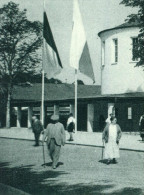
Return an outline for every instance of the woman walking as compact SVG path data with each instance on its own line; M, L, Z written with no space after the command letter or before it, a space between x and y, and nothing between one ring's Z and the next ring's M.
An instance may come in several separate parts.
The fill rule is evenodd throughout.
M116 158L119 158L120 157L119 152L119 142L122 134L120 126L117 123L116 125L117 121L116 117L112 116L110 120L111 120L111 123L107 125L106 126L103 132L102 138L105 143L105 159L107 159L107 164L113 163L117 163Z
M69 116L67 123L67 128L70 136L69 141L74 141L73 137L73 133L75 128L75 120L72 113L70 113Z

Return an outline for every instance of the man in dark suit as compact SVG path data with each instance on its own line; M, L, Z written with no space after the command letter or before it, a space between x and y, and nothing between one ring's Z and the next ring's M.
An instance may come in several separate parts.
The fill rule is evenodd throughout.
M56 169L57 164L59 159L61 146L63 145L64 147L65 141L65 131L64 127L62 123L58 122L59 120L59 116L57 115L52 115L51 119L52 121L52 123L48 124L47 128L44 133L43 138L43 144L45 140L47 137L47 144L49 152L50 157L52 161L52 168L55 169Z
M41 122L40 123L40 119L39 121L35 115L33 115L32 118L32 128L35 138L35 146L39 146L39 139L40 135L43 130L43 126Z

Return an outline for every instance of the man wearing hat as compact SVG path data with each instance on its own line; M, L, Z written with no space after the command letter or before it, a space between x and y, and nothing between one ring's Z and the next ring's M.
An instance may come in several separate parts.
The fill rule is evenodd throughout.
M41 122L39 121L41 120L38 120L36 115L33 115L32 118L32 128L35 138L35 146L39 146L39 141L40 135L43 130L43 126Z
M44 133L43 138L43 144L45 140L47 137L47 145L49 152L50 157L52 161L52 165L53 169L56 169L57 164L59 159L61 146L63 145L64 147L65 141L65 130L63 124L59 122L59 115L52 115L51 118L52 122L49 124L48 124L47 128Z

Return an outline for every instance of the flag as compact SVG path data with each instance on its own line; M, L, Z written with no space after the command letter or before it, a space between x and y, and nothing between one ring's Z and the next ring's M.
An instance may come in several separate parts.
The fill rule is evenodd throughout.
M48 20L46 13L45 11L44 13L44 19L43 34L44 40L43 47L43 68L49 79L54 77L56 75L60 73L62 69L62 65L58 52L54 39L52 33Z
M81 73L85 74L86 75L92 79L95 83L95 81L92 64L91 60L88 46L87 42L84 28L81 15L80 12L78 2L77 0L74 0L73 21L73 26L71 43L70 56L70 66L78 70L79 69Z

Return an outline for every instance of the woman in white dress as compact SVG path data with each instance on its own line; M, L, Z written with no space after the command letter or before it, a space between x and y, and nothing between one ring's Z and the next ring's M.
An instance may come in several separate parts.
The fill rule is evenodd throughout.
M117 123L116 125L117 120L116 117L111 117L111 123L107 125L106 126L103 132L102 138L105 143L105 159L108 159L107 164L108 164L112 163L110 162L117 163L115 159L120 157L119 152L119 141L121 137L122 134L120 126Z

